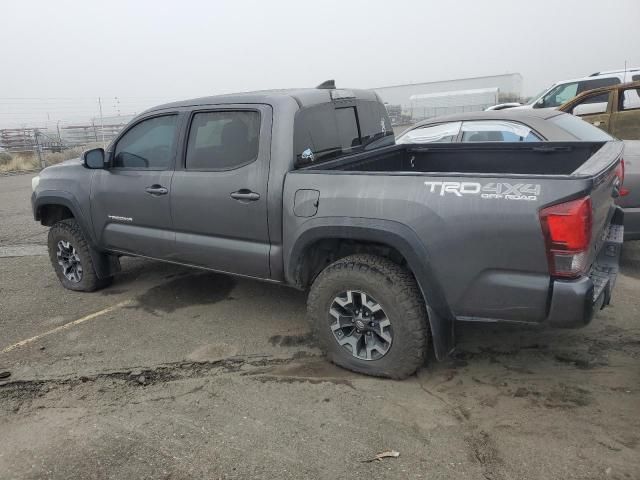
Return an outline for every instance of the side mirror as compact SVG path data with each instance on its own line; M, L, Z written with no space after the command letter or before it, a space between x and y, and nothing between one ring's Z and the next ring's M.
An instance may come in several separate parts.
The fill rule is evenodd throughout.
M95 149L88 150L82 153L81 158L85 167L91 169L102 169L106 168L105 161L105 152L103 148L93 148Z
M544 108L545 104L545 100L544 98L540 98L535 104L535 107L538 108Z

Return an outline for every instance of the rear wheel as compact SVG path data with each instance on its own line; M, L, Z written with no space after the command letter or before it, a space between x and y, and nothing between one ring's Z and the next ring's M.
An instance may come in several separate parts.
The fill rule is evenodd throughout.
M101 279L97 276L89 250L89 246L80 228L75 219L66 219L53 225L49 231L48 240L48 247L50 260L59 280L64 287L71 290L91 292L111 284L112 278Z
M373 255L359 254L343 258L332 264L319 274L311 288L308 301L309 316L318 341L330 360L338 365L354 371L371 375L394 378L404 378L414 373L422 364L425 358L428 336L425 305L414 278L410 272L387 259Z

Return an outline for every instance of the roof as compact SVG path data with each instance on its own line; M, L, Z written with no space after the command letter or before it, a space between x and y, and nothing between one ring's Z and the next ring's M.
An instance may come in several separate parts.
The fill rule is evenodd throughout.
M413 127L430 124L453 121L476 120L491 119L520 121L527 124L526 119L533 119L537 121L541 119L545 120L561 114L557 110L549 108L550 109L530 109L514 110L510 109L486 111L469 112L459 113L431 118L417 123Z
M299 108L303 108L314 105L332 101L331 92L335 89L312 88L306 88L302 89L289 89L267 90L227 94L189 99L160 105L150 108L145 113L163 109L178 108L205 105L234 104L275 104L292 99L298 104ZM355 95L356 99L362 100L379 101L376 93L368 90L346 89L338 88L337 90L347 90Z
M436 117L419 122L413 125L401 133L396 136L399 137L408 131L426 125L433 125L441 123L475 120L489 120L512 121L526 125L543 136L545 140L554 141L575 141L575 137L553 123L546 120L559 116L567 114L551 108L546 109L500 110L459 113L450 115Z

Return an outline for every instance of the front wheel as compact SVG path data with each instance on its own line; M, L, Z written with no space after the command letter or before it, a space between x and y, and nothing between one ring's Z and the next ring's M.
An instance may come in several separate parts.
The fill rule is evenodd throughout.
M88 244L76 220L71 218L57 222L50 228L48 238L48 247L50 260L59 280L64 287L71 290L90 292L104 287L111 283L111 277L102 279L98 278L91 257Z
M330 265L318 275L311 288L308 300L308 311L314 332L322 348L333 363L354 371L370 375L400 379L413 374L424 362L428 340L427 316L423 298L412 274L407 270L385 258L366 254L358 254L343 258Z

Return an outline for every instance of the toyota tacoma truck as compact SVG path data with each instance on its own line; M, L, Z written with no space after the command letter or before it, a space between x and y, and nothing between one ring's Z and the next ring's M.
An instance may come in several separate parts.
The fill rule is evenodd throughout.
M503 321L569 327L586 325L597 310L609 303L617 272L623 232L623 212L614 203L622 181L620 141L575 142L396 145L387 112L376 92L338 89L330 81L317 88L222 95L167 104L146 111L133 120L107 148L86 151L80 160L46 168L33 181L32 203L34 219L49 227L48 246L51 263L64 288L90 292L107 285L118 271L120 256L136 256L285 284L308 291L308 316L321 347L335 364L366 374L396 378L410 376L423 362L429 344L439 360L454 349L457 321Z

